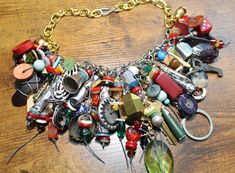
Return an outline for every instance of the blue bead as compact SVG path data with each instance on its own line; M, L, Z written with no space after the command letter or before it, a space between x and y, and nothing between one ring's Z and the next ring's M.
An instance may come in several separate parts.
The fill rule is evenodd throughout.
M165 51L161 50L157 52L159 53L157 54L159 62L160 61L164 61L165 58L167 54Z
M76 113L81 114L86 113L87 112L87 108L83 105L81 105L79 109L78 109Z
M139 86L139 84L138 80L135 80L133 81L128 85L130 90L137 86Z
M170 104L170 100L168 99L167 98L164 102L165 105L169 105Z

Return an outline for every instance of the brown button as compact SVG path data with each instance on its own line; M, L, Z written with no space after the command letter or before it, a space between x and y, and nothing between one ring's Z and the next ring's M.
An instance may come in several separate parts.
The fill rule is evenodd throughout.
M21 80L26 80L30 78L33 74L34 71L32 66L31 65L26 63L23 63L18 65L14 68L13 73L13 75L16 79Z
M189 27L194 28L202 24L204 19L204 16L200 15L201 16L197 16L190 20L189 25Z

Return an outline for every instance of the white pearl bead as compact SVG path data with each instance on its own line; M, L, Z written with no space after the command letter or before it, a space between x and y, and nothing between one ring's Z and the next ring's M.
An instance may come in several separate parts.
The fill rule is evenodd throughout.
M33 65L34 69L39 72L43 71L45 67L45 64L43 60L38 59L38 60L35 61Z
M155 117L154 115L151 119L152 124L157 127L160 127L161 126L163 122L163 118L161 116L157 115Z

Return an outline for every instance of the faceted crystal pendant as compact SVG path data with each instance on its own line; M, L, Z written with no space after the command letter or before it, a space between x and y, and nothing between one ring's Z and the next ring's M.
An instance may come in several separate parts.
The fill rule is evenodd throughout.
M146 168L149 173L173 173L174 167L174 163L172 154L170 150L166 144L161 141L157 140L154 140L149 143L146 148L144 157L145 159L145 164Z

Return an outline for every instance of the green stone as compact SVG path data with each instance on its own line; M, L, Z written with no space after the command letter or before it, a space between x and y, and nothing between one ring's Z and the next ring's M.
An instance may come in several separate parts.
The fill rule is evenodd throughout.
M117 135L119 139L123 139L125 136L126 127L125 126L125 122L119 122L117 129Z
M126 123L130 125L133 125L134 121L139 120L140 120L141 116L143 115L144 107L143 103L140 97L134 94L130 93L124 96L124 107L125 113L127 116Z
M172 154L170 150L167 145L163 142L158 140L153 140L155 141L152 141L146 146L144 158L145 160L145 164L146 168L149 173L173 173L174 169L174 163Z
M75 60L71 58L65 58L63 65L63 66L66 71L70 71L73 70L75 64Z
M84 141L89 142L92 138L92 134L90 130L85 128L83 128L80 132L80 137L83 138Z
M151 66L144 66L144 72L149 73L151 73L149 72L153 69L152 68Z

